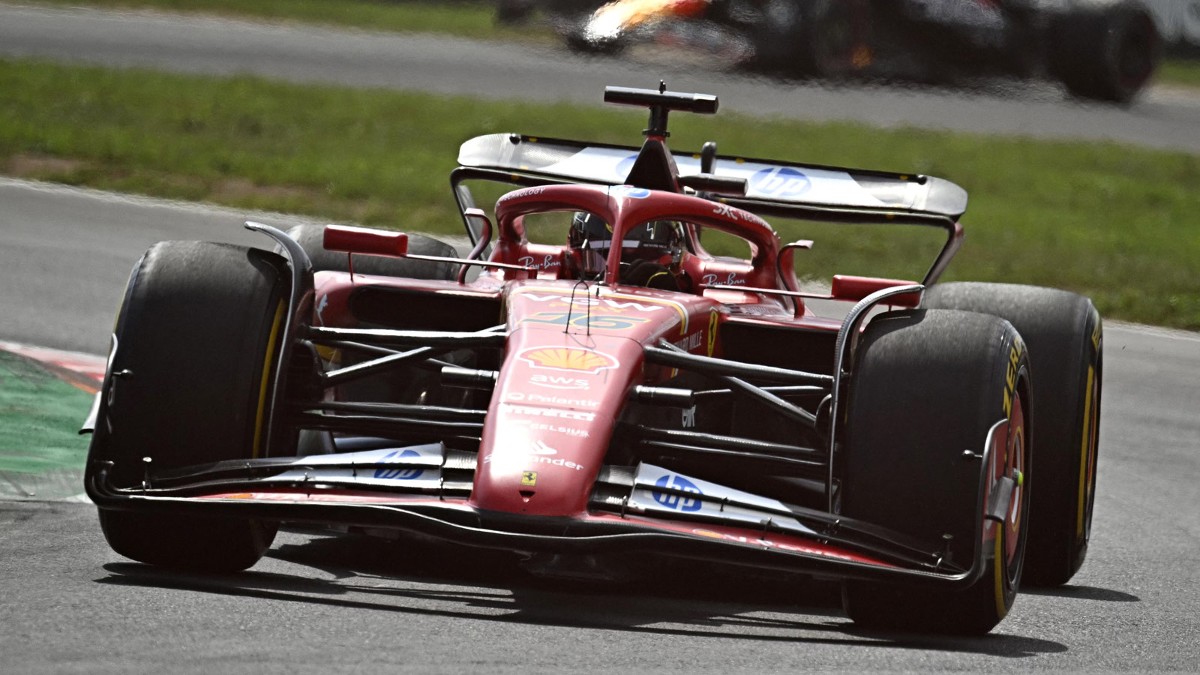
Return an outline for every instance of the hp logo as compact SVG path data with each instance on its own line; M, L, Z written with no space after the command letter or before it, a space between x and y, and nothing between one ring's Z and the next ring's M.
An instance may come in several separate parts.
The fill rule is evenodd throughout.
M389 480L410 480L418 478L424 473L424 469L402 468L377 468L374 474L374 478ZM412 450L405 450L401 451L397 450L386 455L379 463L386 463L390 460L402 461L408 459L415 458L419 458L420 454Z
M807 192L811 187L811 180L799 170L784 167L780 168L763 169L757 172L750 178L750 188L754 191L768 197L785 198L796 198Z
M664 507L685 512L692 512L700 510L702 503L700 499L689 497L676 493L671 493L652 491L653 499ZM676 491L703 496L702 491L694 484L681 476L669 474L661 477L655 483L657 487L672 489Z

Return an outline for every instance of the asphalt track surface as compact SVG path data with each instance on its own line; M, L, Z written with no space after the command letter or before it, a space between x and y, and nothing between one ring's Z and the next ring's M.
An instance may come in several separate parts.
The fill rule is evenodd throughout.
M712 569L674 570L629 586L550 582L527 577L506 557L440 547L412 546L299 532L284 532L264 560L244 575L210 577L160 571L122 559L106 547L90 504L0 500L0 671L25 673L232 672L503 672L788 672L801 669L853 671L1195 671L1199 665L1200 513L1200 334L1110 324L1105 333L1106 356L1098 494L1091 554L1081 573L1064 589L1023 593L1010 616L986 639L948 639L861 633L843 616L832 586L723 575ZM129 268L148 244L161 238L197 238L263 245L262 237L240 230L246 216L286 226L295 219L0 179L0 317L0 339L101 354Z
M846 120L887 127L915 127L1060 138L1105 140L1194 153L1200 152L1200 99L1193 94L1155 88L1130 108L1078 102L1054 86L987 84L976 91L924 89L916 90L877 86L826 88L811 84L758 81L693 63L683 66L660 59L640 62L579 56L562 49L476 42L452 37L339 30L133 12L118 13L80 9L49 9L0 4L0 57L30 57L121 67L138 67L217 75L252 74L289 81L414 90L483 97L600 104L604 85L654 87L664 78L672 90L718 94L723 110L756 115L815 120Z
M798 670L881 671L1195 671L1199 668L1200 602L1200 466L1200 335L1111 324L1106 329L1105 381L1096 522L1089 561L1068 587L1022 594L1009 618L985 639L948 639L862 633L845 619L829 586L722 575L713 570L669 571L629 587L543 581L526 577L505 557L296 532L283 533L265 559L248 573L217 578L164 572L125 561L106 547L90 505L66 502L0 501L0 671L27 673L102 672L513 672L788 672ZM0 338L100 354L130 266L149 243L166 238L201 238L263 245L262 238L239 229L247 216L286 226L297 219L0 180ZM0 12L0 34L12 24Z

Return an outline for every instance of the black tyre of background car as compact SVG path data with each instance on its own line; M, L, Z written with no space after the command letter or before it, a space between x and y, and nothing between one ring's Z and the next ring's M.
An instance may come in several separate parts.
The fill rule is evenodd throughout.
M235 246L203 242L163 242L151 247L133 269L116 325L117 348L105 384L105 399L89 452L89 462L113 461L112 480L119 487L139 486L145 473L143 457L151 458L151 471L261 455L268 392L286 313L284 260L269 252ZM111 547L122 555L145 563L195 571L226 572L246 569L259 560L275 536L276 524L249 519L217 518L100 509L101 527Z
M398 258L368 255L354 255L354 271L361 274L435 280L451 280L455 278L458 266L452 263L426 261L408 258ZM324 227L315 225L300 225L292 228L286 233L300 244L308 255L315 271L349 271L349 257L346 253L326 250L323 245ZM453 247L434 238L418 234L408 234L408 250L409 254L443 257L458 257Z
M865 69L869 64L870 5L866 0L812 0L798 3L785 0L774 0L765 4L763 25L756 34L757 65L763 70L835 80L850 76Z
M1162 54L1162 43L1153 18L1145 7L1133 0L1120 0L1112 3L1100 3L1065 13L1054 21L1050 30L1049 69L1052 75L1061 81L1072 94L1080 97L1125 104L1130 102L1149 82L1156 70Z
M430 375L411 368L405 377L395 377L395 372L388 372L341 385L339 391L342 399L355 401L377 401L414 402L432 386ZM401 278L436 280L452 280L456 278L458 266L452 263L426 261L408 258L399 258L369 255L354 255L354 273ZM323 244L324 226L301 225L289 229L287 234L299 243L309 257L315 271L349 272L349 257L346 253L326 250ZM434 238L418 234L409 234L408 253L441 257L458 257L453 247ZM349 366L369 357L346 350L342 355L341 365ZM302 449L311 449L311 435L305 434L301 445Z
M980 456L991 428L1008 417L1010 431L1003 460L1006 476L1030 475L1032 446L1025 442L1032 420L1028 360L1021 338L1009 323L993 316L947 310L913 310L883 314L873 319L862 336L849 389L845 441L840 454L843 477L840 513L882 526L926 543L933 553L945 542L952 563L969 570L979 554L985 561L982 575L965 590L848 580L843 587L843 604L850 617L863 627L954 634L984 634L1002 620L1014 602L1021 577L1029 493L1020 479L1006 524L993 524L993 541L976 541L977 528L984 517L979 508L981 472L997 469L981 465Z
M1024 580L1028 585L1055 586L1066 583L1084 563L1090 537L1098 455L1102 368L1102 326L1099 314L1088 298L1066 291L1018 285L975 283L938 284L926 291L925 307L958 309L995 315L1010 321L1026 341L1030 354L1034 383L1033 394L1038 413L1037 446L1037 479L1033 486Z

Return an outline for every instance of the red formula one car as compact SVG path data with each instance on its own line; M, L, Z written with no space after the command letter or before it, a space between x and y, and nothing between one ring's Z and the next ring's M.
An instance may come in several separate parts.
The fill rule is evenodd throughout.
M607 101L649 107L650 120L641 149L497 133L465 142L450 181L475 247L463 257L434 239L388 231L334 226L283 231L248 223L273 240L274 251L198 242L158 243L135 265L117 323L107 375L86 429L94 431L85 482L113 550L144 563L195 570L230 571L254 566L281 523L306 523L512 551L539 575L619 574L633 553L780 573L781 584L798 573L843 581L845 610L861 625L945 632L986 633L1006 615L1021 583L1063 584L1080 567L1087 549L1094 489L1101 374L1101 322L1089 299L1061 291L1020 286L965 283L934 285L960 243L966 193L943 179L720 156L711 142L699 153L673 155L666 145L669 112L715 113L715 96L609 87ZM932 261L918 282L845 274L813 280L842 263L820 251L842 239L874 266L877 234L933 233ZM785 245L766 219L824 236ZM490 193L499 196L491 213L475 205ZM908 258L907 242L878 247Z

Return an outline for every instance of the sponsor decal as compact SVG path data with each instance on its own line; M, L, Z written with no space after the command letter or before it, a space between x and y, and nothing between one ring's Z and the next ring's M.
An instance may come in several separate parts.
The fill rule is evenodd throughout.
M645 199L649 197L651 193L651 190L625 185L614 187L612 193L614 196L635 199Z
M686 496L673 492L666 492L652 491L652 497L659 504L669 509L687 512L694 512L700 510L702 503L700 499ZM695 484L679 475L667 474L660 477L654 484L659 487L702 496L702 492Z
M1012 402L1015 392L1015 387L1019 360L1024 350L1024 344L1018 337L1010 348L1006 372L1003 394L1003 407L1006 417L1011 418L1012 412Z
M773 167L757 171L749 180L752 189L763 196L786 199L799 197L811 189L811 181L804 173L796 169L788 167Z
M618 360L608 354L588 349L569 347L536 347L523 350L517 357L536 368L596 374L604 370L615 369L620 366Z
M718 203L714 205L713 213L719 216L735 220L739 220L739 211L732 206L724 203Z
M584 470L584 466L573 461L558 457L558 451L544 442L539 440L534 443L520 458L521 463L555 466L580 471ZM490 453L484 457L484 464L492 464L494 453Z
M499 201L500 202L534 196L542 194L545 190L544 186L538 186L517 190L509 193L501 197Z
M582 329L618 331L631 329L640 324L647 323L648 319L637 317L629 317L616 315L583 313L577 312L545 312L534 314L521 321L525 322L561 326L568 326Z
M522 256L517 259L517 263L525 267L541 271L545 271L559 267L561 263L557 256L550 254L545 254L539 262L536 256Z
M699 347L703 342L703 336L702 332L697 332L686 336L672 343L675 346L686 351L691 351Z
M424 469L408 468L399 468L377 468L374 473L374 478L388 480L413 480L418 478L424 473ZM389 453L379 460L379 463L387 463L391 460L397 462L421 457L420 453L410 450L398 450Z
M567 426L547 424L548 423L533 422L527 426L532 431L557 433L576 438L590 438L590 432L586 429L581 429Z
M597 408L601 405L599 401L581 398L569 398L564 396L519 392L509 392L506 397L508 402L528 402L526 403L578 408ZM586 386L587 382L581 379L580 381ZM563 378L569 380L573 378Z
M598 298L581 295L573 298L565 295L544 295L528 292L518 292L521 297L537 303L560 303L564 305L583 308L591 307L593 311L600 311L609 310L613 313L619 314L627 310L634 310L638 312L647 313L664 309L664 307L654 304L646 304L630 301L622 302L604 297Z
M595 421L596 413L556 408L550 408L509 403L502 403L500 407L501 413L533 417L590 422Z
M729 272L723 278L721 275L710 273L702 276L702 285L708 286L715 285L746 285L746 280L741 278L735 272Z
M537 293L518 289L515 294L534 302L545 303L558 303L570 307L591 307L592 313L603 312L620 314L627 310L647 313L665 309L673 310L678 314L683 325L682 330L687 330L688 314L684 306L678 302L666 299L610 293L605 297L583 296L573 296L568 293L559 294Z
M534 374L530 379L531 384L547 388L561 390L584 390L589 388L590 384L589 379L565 376L538 374Z
M538 474L534 471L523 471L521 478L521 485L527 487L536 487Z
M624 181L628 176L638 156L636 153L625 157L618 162L615 168L615 172L620 180Z

